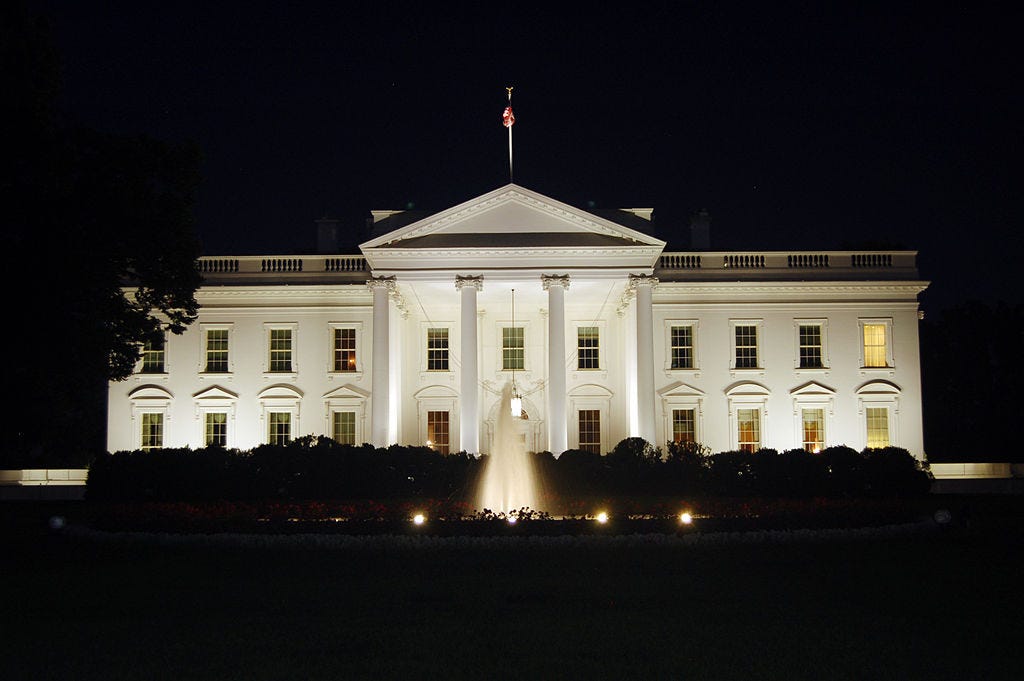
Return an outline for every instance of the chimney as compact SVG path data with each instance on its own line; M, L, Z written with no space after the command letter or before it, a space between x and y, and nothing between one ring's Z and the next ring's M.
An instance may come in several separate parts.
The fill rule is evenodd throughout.
M317 226L317 253L324 254L334 254L338 253L340 238L341 237L339 220L334 218L330 218L326 216L315 221Z
M711 219L707 209L701 209L698 213L691 217L690 226L690 244L691 250L710 250L710 225Z

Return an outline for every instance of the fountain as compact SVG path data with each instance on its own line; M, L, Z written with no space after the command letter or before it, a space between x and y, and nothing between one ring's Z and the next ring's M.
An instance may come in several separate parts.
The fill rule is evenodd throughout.
M503 389L497 415L492 449L478 489L478 505L481 510L487 509L496 513L509 513L525 507L534 511L538 510L537 487L532 462L519 435L516 423L519 417L513 415L511 406L514 389L513 383L509 381Z

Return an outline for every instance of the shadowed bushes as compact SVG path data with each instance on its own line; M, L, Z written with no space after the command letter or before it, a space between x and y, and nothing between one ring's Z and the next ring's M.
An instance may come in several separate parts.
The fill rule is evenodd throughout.
M460 453L444 455L424 446L392 446L387 448L341 445L326 437L306 436L285 446L263 445L247 451L218 448L120 452L98 456L90 469L86 497L96 500L159 501L366 499L428 499L470 501L487 458ZM747 498L904 497L927 493L931 474L903 448L854 450L845 446L830 447L815 455L804 450L713 453L697 443L667 443L666 453L640 438L626 438L606 455L570 449L557 458L547 451L531 455L545 489L564 499L580 497L647 497L670 496Z

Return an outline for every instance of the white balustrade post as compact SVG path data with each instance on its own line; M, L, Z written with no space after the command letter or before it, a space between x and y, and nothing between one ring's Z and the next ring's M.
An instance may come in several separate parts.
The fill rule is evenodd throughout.
M654 364L653 333L653 302L652 295L653 289L658 282L656 277L644 275L630 275L630 287L636 290L636 321L638 424L639 436L657 447L655 421Z
M569 286L569 275L542 275L542 286L548 293L548 383L547 387L548 399L548 422L549 450L557 457L568 448L567 436L565 318L564 293Z
M372 444L376 447L388 447L390 400L389 349L389 297L396 286L395 277L375 277L367 281L367 286L371 289L373 297L372 362L371 404L371 430Z
M455 286L461 293L460 339L461 343L460 448L468 453L475 454L479 452L479 377L478 354L477 309L477 292L482 290L483 276L455 276Z

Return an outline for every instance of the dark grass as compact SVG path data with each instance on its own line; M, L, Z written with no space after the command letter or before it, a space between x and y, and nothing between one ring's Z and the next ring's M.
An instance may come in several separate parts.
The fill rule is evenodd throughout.
M47 532L45 518L60 512L74 521L87 505L0 504L4 532L0 651L0 679L416 679L420 678L493 679L1019 679L1024 663L1024 584L1019 576L1024 536L1019 502L988 508L973 502L971 525L909 538L707 547L577 548L563 547L324 550L239 549L96 543Z

